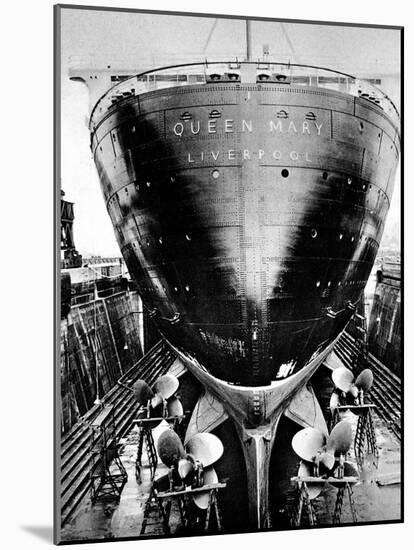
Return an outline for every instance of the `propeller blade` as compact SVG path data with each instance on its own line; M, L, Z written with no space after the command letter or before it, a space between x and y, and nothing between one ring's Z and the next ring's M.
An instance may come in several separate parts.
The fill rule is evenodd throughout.
M196 493L192 495L193 500L197 507L201 509L207 509L209 500L209 492L209 491ZM209 467L204 470L204 485L215 484L213 483L218 483L218 477L216 472L213 467ZM208 435L207 433L202 435Z
M340 404L340 399L338 393L335 391L334 391L331 396L329 405L331 412L333 412L335 408L339 406Z
M354 477L359 478L358 472L354 466L349 462L344 462L344 477ZM341 487L342 484L332 482L329 484L337 488ZM358 481L351 483L350 484L350 485L354 485Z
M206 468L219 460L223 453L223 445L220 439L211 433L198 433L189 439L186 445L186 451L202 464L204 468Z
M178 460L178 472L180 477L184 482L185 484L189 484L185 482L192 479L192 475L194 470L194 465L192 461L186 458L185 458Z
M157 451L159 456L161 460L166 466L170 467L174 465L179 459L187 457L185 451L181 441L178 435L171 429L167 429L161 433L158 439L157 444Z
M349 450L351 446L352 442L352 429L350 423L344 420L335 425L328 438L327 445L327 452L332 451L337 456L341 454L346 454Z
M140 379L134 383L133 387L133 391L135 398L140 405L146 406L149 400L153 398L154 394L149 385L144 380Z
M325 485L325 483L308 483L307 489L310 501L318 496L319 496ZM304 462L301 462L298 471L298 477L304 477L313 476L313 466Z
M358 388L363 390L364 392L365 393L369 391L373 383L373 374L371 370L369 369L364 369L358 376L355 382L355 384Z
M177 390L179 386L179 382L177 378L172 374L168 373L162 376L154 383L153 389L156 394L160 394L164 399L168 399L173 396L173 395Z
M151 400L151 407L155 409L156 408L162 405L164 401L163 397L161 394L157 393Z
M182 416L184 412L182 403L181 403L180 399L176 397L173 397L167 401L167 410L168 416Z
M332 379L336 387L345 392L348 392L351 386L354 379L353 373L345 367L337 367L332 373Z
M349 390L349 392L355 399L358 398L359 392L358 387L354 384L352 384Z
M326 443L326 436L318 429L309 427L301 430L295 434L295 435L292 439L292 447L295 452L302 460L313 461L316 456L323 448Z
M322 465L325 470L329 472L330 471L334 468L335 464L335 456L332 454L328 452L323 452L320 457L320 465Z

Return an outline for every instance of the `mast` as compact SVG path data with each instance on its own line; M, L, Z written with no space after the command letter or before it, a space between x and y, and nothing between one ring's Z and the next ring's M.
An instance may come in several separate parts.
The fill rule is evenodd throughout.
M251 52L252 48L251 39L251 21L247 19L246 20L246 60L249 61L251 60Z

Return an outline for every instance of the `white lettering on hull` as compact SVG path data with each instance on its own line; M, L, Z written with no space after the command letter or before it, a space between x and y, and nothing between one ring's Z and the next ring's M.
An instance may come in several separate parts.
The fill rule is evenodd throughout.
M199 163L208 162L212 160L215 162L228 160L234 161L241 160L246 161L257 160L266 162L267 159L271 164L272 161L291 161L298 162L303 161L307 163L312 163L311 154L307 151L301 152L295 150L283 152L279 150L273 150L267 151L260 149L256 151L252 151L248 149L239 150L231 149L222 151L220 150L213 151L189 152L187 154L187 162L192 164L196 162Z
M173 125L173 134L178 137L196 135L202 133L215 134L221 131L227 134L238 132L243 133L252 133L255 129L272 134L278 133L289 135L307 135L322 136L323 122L309 121L298 122L293 120L271 120L262 127L255 128L251 119L247 120L243 119L238 123L232 119L225 119L221 121L214 119L204 123L200 120L194 120L182 122L178 122Z

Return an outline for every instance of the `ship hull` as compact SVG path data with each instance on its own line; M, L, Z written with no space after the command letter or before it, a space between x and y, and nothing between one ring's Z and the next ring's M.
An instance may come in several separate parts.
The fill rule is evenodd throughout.
M107 206L122 253L147 308L164 335L177 347L194 356L214 377L236 384L259 387L294 375L325 349L345 327L364 288L378 249L393 186L399 146L397 129L379 107L343 93L309 87L221 84L159 90L123 100L101 117L92 132L92 148Z

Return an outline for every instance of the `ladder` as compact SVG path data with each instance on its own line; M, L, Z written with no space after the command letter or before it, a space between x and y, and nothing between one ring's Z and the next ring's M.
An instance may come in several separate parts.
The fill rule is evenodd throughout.
M367 366L368 362L368 350L367 331L366 320L365 316L358 313L354 313L355 322L355 326L357 335L355 339L355 344L356 352L353 358L352 365L352 370L355 377Z
M146 426L141 426L139 433L139 438L137 450L137 454L135 464L135 474L138 485L142 482L141 472L142 466L142 456L144 444L145 444L146 452L148 460L150 471L150 476L151 482L155 475L156 470L158 463L158 459L157 455L153 436L151 427Z
M308 487L306 482L302 482L299 487L297 498L297 503L292 512L291 521L291 525L294 527L298 527L307 522L309 526L317 526L317 519L315 509L312 501L309 497Z
M357 459L358 465L362 465L363 462L366 455L371 455L373 458L373 465L377 468L379 459L379 453L374 425L371 412L371 407L366 407L366 409L359 414L356 432L354 442L354 452Z
M298 477L291 477L291 481L296 483L297 491L297 505L292 509L290 522L292 527L298 527L307 522L307 526L314 526L318 525L318 521L313 501L309 497L309 487L313 484L323 484L328 483L337 488L337 492L332 520L333 525L340 524L342 515L344 495L347 493L349 500L350 508L354 524L358 521L355 505L353 497L352 485L358 481L358 477L354 477L350 476L341 478L331 477L326 478L313 476Z
M341 519L343 507L343 501L345 492L347 492L349 500L350 507L353 523L355 523L358 521L353 497L353 493L351 483L345 482L338 488L337 495L333 517L333 525L338 525L341 523Z
M128 478L126 471L119 456L113 411L113 405L105 407L102 407L101 411L93 422L90 427L91 433L89 455L89 473L91 496L92 502L112 500L119 501L122 490Z

